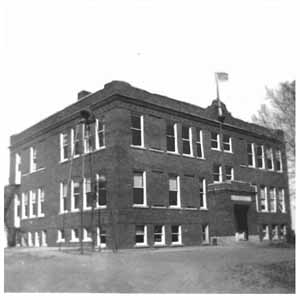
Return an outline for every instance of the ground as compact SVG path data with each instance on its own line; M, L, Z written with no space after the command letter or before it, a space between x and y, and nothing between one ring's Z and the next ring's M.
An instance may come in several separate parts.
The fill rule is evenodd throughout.
M118 293L295 293L295 253L294 248L286 247L262 246L237 246L215 246L168 249L143 249L125 250L114 253L109 251L95 252L87 252L83 255L79 255L77 251L60 251L56 249L5 249L5 292L79 292Z

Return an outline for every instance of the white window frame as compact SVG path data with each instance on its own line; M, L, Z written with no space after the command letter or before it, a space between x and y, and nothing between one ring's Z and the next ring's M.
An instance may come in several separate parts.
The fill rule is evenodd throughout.
M266 156L267 166L266 164L267 170L272 171L274 171L274 158L273 151L272 147L267 147L266 150ZM271 152L269 152L271 155L270 159L271 159L272 168L269 168L268 165L268 150Z
M259 199L258 190L258 186L256 184L252 184L253 188L254 186L255 191L255 195L256 209L257 212L260 212L260 206Z
M262 239L265 240L270 240L270 234L269 225L267 224L263 224L262 227L262 232L263 234ZM264 226L266 229L267 230L264 230ZM265 235L264 233L265 231Z
M101 242L101 231L100 227L97 227L97 235L96 246L102 248L106 248L107 246L106 242L104 243ZM107 235L105 230L102 231L105 231L105 237L107 240Z
M18 153L16 153L15 156L15 184L21 184L21 174L22 176L21 169L21 155Z
M86 242L91 242L92 240L92 236L90 238L88 235L88 228L83 228L83 241ZM92 235L92 231L91 234Z
M222 166L223 165L218 165L219 171L218 173L219 177L219 181L215 181L214 178L213 178L213 184L214 183L219 183L223 182ZM214 171L213 169L213 177L214 177L214 174L217 174L215 173L214 172ZM214 166L212 167L214 168Z
M211 134L210 138L210 142L211 150L215 150L219 151L221 150L220 145L220 134L216 132L212 132L209 134ZM217 147L212 147L212 141L217 142ZM213 139L212 136L212 134L216 134L217 135L217 139Z
M182 245L182 225L178 225L174 224L176 225L171 225L171 245ZM177 242L173 242L172 239L173 232L172 231L172 226L178 226L178 240Z
M68 211L64 205L64 186L66 186L67 193L66 197L68 197L68 186L67 182L60 182L60 214L67 213Z
M280 192L282 192L282 204L281 202L282 206L281 213L286 213L286 209L285 194L285 189L283 188L279 188L278 191L278 203L280 200Z
M204 157L203 141L203 131L200 129L196 129L199 134L199 140L196 140L196 147L199 145L199 148L200 146L202 156L198 156L198 154L197 147L196 150L196 154L197 158L199 158L204 159L205 155ZM197 138L197 133L196 136Z
M42 213L42 205L44 205L45 201L45 192L44 188L40 188L38 189L37 198L37 216L40 217L44 217L45 215L45 213Z
M140 117L141 128L140 129L132 127L132 125L131 123L130 129L139 130L141 131L141 145L133 145L131 142L131 145L132 147L143 148L145 147L144 138L144 115L138 115L134 114L131 116Z
M136 241L135 245L136 247L143 246L148 246L147 228L147 225L138 224L135 226L143 226L144 230L143 231L144 242L140 243L137 243ZM135 229L135 238L137 233L137 232Z
M203 192L202 196L203 194L203 206L200 205L200 210L205 210L209 209L207 207L207 194L206 183L206 179L204 178L202 178L200 179L202 183Z
M22 219L26 219L30 216L27 215L26 217L26 206L30 205L29 204L29 193L27 192L23 192L22 195ZM25 205L26 200L25 202L26 199L27 201L27 205ZM29 213L29 210L28 211Z
M39 233L37 232L35 232L34 235L34 247L40 247Z
M83 154L87 154L92 153L95 149L95 144L94 147L90 147L89 144L89 140L90 136L93 137L92 133L92 129L93 129L89 123L89 131L85 130L88 128L88 126L85 126L87 125L83 123L82 126L82 131L83 149ZM94 144L95 142L96 137L94 135ZM90 135L86 136L86 132L90 133L88 134Z
M227 166L229 165L225 166L225 180L228 181L234 181L234 168L231 166ZM227 179L226 177L227 177L226 171L226 167L230 168L230 173L231 179Z
M65 230L61 229L58 229L57 232L57 243L65 242L65 238L66 237L62 238L62 233L64 230L64 237L65 235Z
M276 213L277 211L277 197L276 188L274 187L270 187L269 190L269 196L270 208L270 212L272 213ZM272 211L271 200L271 191L273 191L274 199L273 197L274 203L274 208Z
M96 182L97 186L96 193L96 208L98 209L102 208L106 208L107 206L107 186L105 186L106 194L106 204L104 205L99 205L99 199L100 195L99 190L99 181L101 176L105 176L101 174L98 174L97 172L96 177ZM106 176L105 179L106 181Z
M67 158L64 158L64 135L67 135L67 139L69 139L69 136L67 132L64 132L60 133L60 162L63 162L68 160L69 159L68 155ZM70 147L69 141L68 143L68 147Z
M185 156L193 157L193 153L192 136L192 127L182 125L184 126L181 127L187 127L188 129L188 139L182 137L182 155ZM184 153L183 152L183 144L184 140L185 142L187 141L189 142L190 152L190 154Z
M76 127L75 125L75 129L73 127L71 130L71 158L76 158L80 156L80 152L79 154L75 154L75 149L76 149L75 145L76 139L75 132L76 134L75 130L76 131ZM77 125L79 127L78 130L77 137L80 144L80 127L82 127Z
M173 123L174 135L174 141L175 147L175 151L172 151L168 150L165 152L170 153L177 154L179 153L178 148L178 125L177 123ZM165 135L168 136L170 135Z
M279 228L278 224L272 224L271 227L271 234L272 240L279 240ZM275 234L273 231L273 227L275 232ZM274 233L274 235L272 234Z
M262 163L262 167L260 167L256 166L260 169L265 169L265 155L264 150L265 152L264 145L258 144L260 145L256 145L257 149L259 147L261 147L262 154L261 157ZM257 154L256 156L256 160L257 160L259 156Z
M170 178L175 178L176 176L177 192L177 205L170 205L170 202L169 204L169 208L181 208L181 195L180 180L180 176L176 175L171 175L173 176L169 176L169 181L170 180ZM169 190L170 192L170 187ZM168 180L168 184L169 182Z
M37 207L38 205L38 190L30 190L29 195L30 195L29 197L30 201L29 199L30 206L29 207L29 218L33 218L37 217L38 211ZM36 215L34 214L33 209L33 204L34 204L33 200L35 200L36 209L37 213ZM35 196L33 196L34 194ZM35 197L35 199L33 198Z
M247 142L247 163L248 167L255 168L256 168L256 161L255 148L255 144L253 143ZM248 157L250 153L248 151L248 145L251 144L251 149L252 161L252 165L250 165L248 161Z
M75 182L79 183L79 194L80 196L81 185L79 180L77 181L71 180L71 206L70 204L71 208L71 212L79 212L80 210L80 202L81 202L79 199L79 207L77 208L75 208L75 204L74 185Z
M260 203L260 212L269 212L268 196L268 190L266 186L263 186L264 190L265 200L264 198L265 204L265 209L261 209L261 192L262 186L260 186L260 192L259 197L260 195L259 199Z
M160 224L155 224L153 229L153 233L154 245L157 246L162 246L166 244L165 235L165 226ZM160 232L161 238L161 242L155 242L155 226L161 226L161 234Z
M91 192L93 192L92 189L92 182L91 178L84 178L83 181L83 210L91 210L92 208L92 206L87 206L87 193L86 189L87 185L86 187L88 181L90 182L90 186Z
M146 171L136 171L133 173L133 177L135 173L142 173L143 187L143 204L137 204L133 203L133 207L147 207L147 190L146 185L147 187L146 182ZM134 190L134 185L133 188Z
M223 134L222 142L223 144L223 148L224 152L231 153L233 153L232 148L232 140L231 136L227 134ZM228 136L229 138L229 142L224 142L224 136ZM229 150L225 150L224 148L224 144L228 145L226 144L228 144L230 149Z
M33 147L30 147L30 173L36 172L37 170L37 150L35 146L31 146Z
M41 247L46 247L47 245L47 234L46 230L42 230L41 233Z
M283 171L282 158L282 154L281 150L277 149L276 151L275 149L275 163L277 163L277 154L279 155L280 169L275 171L277 172L281 172ZM276 169L276 166L275 167Z
M210 238L209 233L209 224L202 224L202 243L206 244L209 243ZM204 239L203 240L203 235L204 233L206 238Z
M77 229L71 229L71 237L70 242L79 242L80 238L80 230L76 228ZM75 230L78 230L78 237L76 237Z
M18 228L20 227L21 214L19 217L18 215L18 211L19 207L21 208L21 202L17 193L16 195L15 193L14 198L14 226ZM21 209L20 210L21 213Z
M98 150L103 149L105 148L105 124L103 120L96 119L95 130L95 134L96 142L95 140L96 149ZM104 145L102 146L100 146L99 135L100 132L103 132L103 143ZM103 129L101 130L99 130L99 123L102 123L103 125Z
M33 247L33 243L32 234L33 233L29 232L28 231L27 236L28 247Z

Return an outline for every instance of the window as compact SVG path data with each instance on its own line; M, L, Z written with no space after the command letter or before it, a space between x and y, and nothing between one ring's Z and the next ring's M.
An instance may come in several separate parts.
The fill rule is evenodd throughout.
M206 192L206 179L204 178L200 178L199 184L200 192L200 209L207 209L207 205Z
M264 149L263 145L257 145L256 148L256 155L257 163L257 167L262 169L265 168L264 155Z
M164 245L165 243L165 227L162 225L155 225L154 228L154 245Z
M44 208L45 196L45 192L43 188L39 188L41 189L38 189L38 215L39 217L43 217L45 215L44 212Z
M90 228L83 228L83 241L87 242L92 241L92 232Z
M173 152L178 153L177 142L177 124L173 123L171 124L167 124L166 130L167 146L167 151L169 152Z
M229 166L225 166L225 177L227 181L230 181L234 180L234 171L233 167Z
M275 167L276 171L277 171L281 172L282 170L282 155L280 150L276 150L275 155Z
M97 207L105 207L107 204L107 193L106 184L107 186L106 177L103 175L101 175L97 174L96 176L97 188L97 192L96 190L97 196L96 194L97 200Z
M72 180L71 182L72 188L71 205L71 210L74 211L78 211L80 207L80 182L78 181Z
M144 131L143 116L139 116L133 115L131 117L131 126L132 140L132 144L133 146L137 146L144 147Z
M20 227L21 208L20 202L18 194L15 194L14 197L14 226L16 227Z
M272 170L274 169L273 162L273 153L272 148L267 148L266 151L267 166L268 170Z
M256 184L252 184L253 188L254 186L255 192L256 207L256 211L259 212L260 210L260 206L258 194L258 188Z
M47 246L47 232L48 231L45 230L41 231L41 246Z
M214 183L221 182L222 182L222 166L220 165L214 164L213 167L213 179Z
M21 182L21 158L20 154L16 153L15 156L15 184L20 184Z
M98 227L97 228L97 241L96 243L97 247L104 248L106 247L106 230L102 228Z
M77 228L75 229L71 229L71 240L69 241L74 242L78 242L79 240L79 229Z
M136 233L135 238L136 246L146 246L147 244L147 227L144 225L136 225Z
M57 232L57 242L65 242L65 230L63 229L59 229Z
M30 172L35 172L37 169L37 152L36 147L31 147L30 150Z
M278 240L279 238L279 229L278 225L274 225L274 223L271 228L271 236L272 240Z
M68 211L67 208L67 204L68 188L68 184L65 182L61 182L60 185L60 213L63 213Z
M190 155L192 156L193 155L192 146L192 127L182 126L182 140L183 150L183 154Z
M105 125L103 121L97 119L96 122L96 145L97 149L100 149L105 147Z
M39 233L37 232L35 232L34 235L34 246L36 247L40 247Z
M225 134L223 136L223 148L225 152L232 152L232 140L230 136Z
M71 142L72 148L71 152L73 157L77 157L81 154L80 141L80 125L78 125L74 128L76 129L71 129L71 137L72 141Z
M136 206L145 206L147 205L146 198L146 187L145 189L146 173L144 172L134 172L133 177L133 205Z
M284 213L286 212L285 197L284 189L279 189L278 192L278 211Z
M38 191L34 190L30 192L30 197L31 195L30 202L31 205L30 210L30 217L36 217L37 215L37 192Z
M254 149L254 143L247 143L247 149L248 165L250 167L255 167Z
M218 150L220 150L220 135L218 133L212 132L211 133L211 149Z
M171 228L171 244L174 245L178 245L182 244L182 235L181 226L179 225L172 225Z
M28 218L29 216L29 192L26 192L22 194L22 219Z
M179 180L179 176L177 176L171 175L169 178L169 206L172 207L180 207L180 203Z
M28 246L31 247L33 246L33 237L31 232L28 232L27 235Z
M266 194L267 196L267 188L265 186L261 186L260 189L260 211L265 212L269 211L268 210L268 206L267 199Z
M269 226L265 224L263 225L262 226L262 239L264 240L268 240L270 239L269 232Z
M209 226L208 224L204 224L203 226L202 224L202 242L205 243L209 243Z
M94 133L92 129L90 124L83 124L83 137L84 153L89 153L93 151L94 149L94 144L95 138Z
M197 156L199 158L204 158L203 145L203 135L202 130L198 129L196 129L196 140Z
M94 193L92 191L92 185L91 178L86 178L85 177L84 182L83 189L84 187L83 195L84 193L83 203L83 208L86 209L91 209L93 207Z
M279 227L279 238L282 239L286 237L287 233L287 226L285 224L281 224Z
M269 190L269 200L270 208L270 212L276 212L276 189L273 187L272 186Z

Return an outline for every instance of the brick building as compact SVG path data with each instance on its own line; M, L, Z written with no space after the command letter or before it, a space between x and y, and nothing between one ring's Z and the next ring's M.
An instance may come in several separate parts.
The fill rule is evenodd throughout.
M77 102L22 132L11 137L9 185L5 188L6 218L10 242L26 246L75 246L81 241L100 247L114 248L153 247L184 245L198 245L215 241L221 243L226 241L283 239L290 226L290 213L286 157L282 131L274 131L234 118L221 102L224 120L218 120L218 103L215 99L209 107L204 109L197 106L140 90L124 82L114 81L105 85L104 89L93 93L84 91L79 93ZM93 113L94 119L88 124L80 123L82 111L87 109Z

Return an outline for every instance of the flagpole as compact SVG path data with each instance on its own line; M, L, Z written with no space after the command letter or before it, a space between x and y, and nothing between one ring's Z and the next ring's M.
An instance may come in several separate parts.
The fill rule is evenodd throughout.
M219 92L219 86L216 72L215 74L215 78L216 86L217 97L218 103L220 101Z

